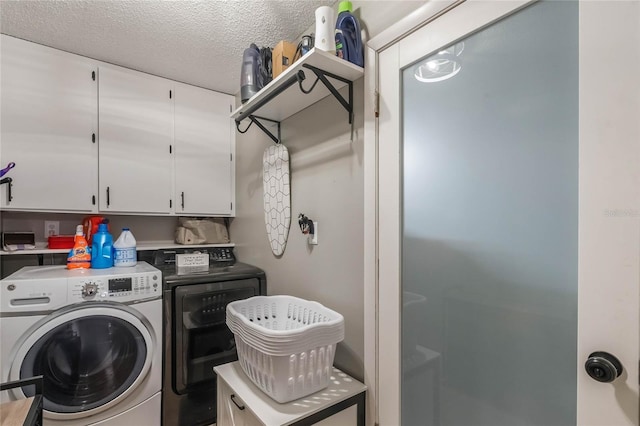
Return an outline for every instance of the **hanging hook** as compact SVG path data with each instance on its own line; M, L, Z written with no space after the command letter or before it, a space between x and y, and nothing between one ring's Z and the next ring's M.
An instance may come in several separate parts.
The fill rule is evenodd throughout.
M298 77L298 82L300 90L305 94L307 94L311 93L320 79L318 76L315 81L312 85L308 90L305 90L302 85L302 81L305 79L305 75L303 70L300 70L297 75Z
M252 119L249 124L245 129L246 130L240 130L239 125L240 124L237 120L236 123L236 127L238 132L242 134L244 134L247 132L254 122Z
M260 117L249 115L248 117L250 121L249 125L242 131L239 126L240 122L236 120L236 127L238 132L242 134L246 133L249 129L254 123L266 134L270 137L275 144L280 144L281 142L280 126L280 122ZM277 137L274 135L258 120L265 120L277 124L278 131Z
M313 220L308 218L307 216L302 213L300 213L298 217L298 222L301 230L303 234L308 235L314 235L314 229Z
M15 162L9 162L6 168L0 169L0 177L1 177L10 171L16 165Z

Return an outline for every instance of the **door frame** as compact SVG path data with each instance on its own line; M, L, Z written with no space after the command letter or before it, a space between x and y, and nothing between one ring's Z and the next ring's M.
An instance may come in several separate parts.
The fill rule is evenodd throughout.
M379 91L379 55L400 40L423 27L438 17L466 1L467 0L427 0L424 5L389 27L367 42L365 52L364 95L364 153L363 158L364 180L364 263L364 379L367 386L366 425L380 425L379 394L380 380L378 372L380 363L378 335L380 313L378 300L379 284L378 262L380 245L378 232L379 218L379 160L380 156L378 139L380 106ZM395 318L393 323L399 327L399 318Z
M604 141L626 138L624 146L636 159L640 159L640 126L625 125L622 129L609 125L605 132L598 132L595 126L606 127L607 113L621 110L618 104L625 87L638 87L632 76L640 74L640 55L632 49L640 43L640 29L629 33L630 43L614 47L580 31L580 68L597 65L608 60L615 61L626 48L628 69L605 82L595 71L580 76L580 181L579 270L578 383L577 424L596 424L606 421L596 415L601 403L625 404L617 397L626 385L638 396L638 359L631 359L624 363L628 373L615 386L597 383L586 376L582 366L589 352L614 347L611 352L634 346L636 356L640 345L640 319L638 305L640 294L638 260L640 256L640 190L630 191L630 181L640 182L640 167L617 170L615 158L596 165L593 160ZM365 77L364 168L364 314L365 382L369 388L367 406L367 424L399 424L401 377L400 352L381 347L378 334L382 328L396 331L396 345L400 347L401 297L398 286L380 286L381 282L400 282L400 240L397 235L400 222L400 210L380 212L381 203L389 203L380 196L394 187L399 196L400 180L380 182L380 167L388 167L393 161L399 178L400 152L378 142L383 138L400 136L380 134L380 123L389 119L389 114L399 110L398 100L380 99L380 55L384 52L395 54L402 39L418 31L444 14L470 1L435 1L431 0L404 19L393 25L367 43ZM580 2L579 23L598 22L620 39L624 37L640 7L627 4L630 15L623 26L614 24L625 13L613 12L602 6L604 2ZM586 316L584 307L594 306L593 294L601 294L603 283L620 280L624 296L618 299L634 300L635 307L619 313L610 307L599 306L599 319ZM608 335L620 315L636 324L626 335L609 336L602 342L585 339L586 332ZM599 263L603 242L616 246L624 243L626 259L606 258L601 269L591 265ZM497 20L479 9L468 17L469 34ZM632 91L626 98L624 118L628 124L640 115L640 101L634 99ZM631 424L638 424L638 398L632 402L617 411ZM494 2L494 8L505 8L503 15L512 13L536 0L522 0L517 2ZM608 174L607 186L588 179L588 170ZM591 198L593 194L606 199L610 206L609 215ZM582 108L583 100L588 98L596 101L590 109ZM396 263L389 268L381 260L391 259ZM621 188L612 196L605 195L612 188ZM609 277L601 270L606 268L613 273ZM590 216L581 213L588 209L594 210ZM379 300L392 301L381 306ZM384 389L386 395L380 396L380 389ZM385 217L382 229L380 217ZM609 312L604 322L601 316ZM390 305L396 309L383 310ZM640 99L640 89L635 94ZM388 233L395 230L397 236Z

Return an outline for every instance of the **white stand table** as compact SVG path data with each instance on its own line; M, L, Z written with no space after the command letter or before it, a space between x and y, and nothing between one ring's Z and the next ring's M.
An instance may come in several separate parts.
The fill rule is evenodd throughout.
M365 398L366 386L334 367L329 387L308 396L283 404L277 402L257 388L245 374L237 361L214 367L218 377L217 408L217 426L254 426L315 425L365 426Z

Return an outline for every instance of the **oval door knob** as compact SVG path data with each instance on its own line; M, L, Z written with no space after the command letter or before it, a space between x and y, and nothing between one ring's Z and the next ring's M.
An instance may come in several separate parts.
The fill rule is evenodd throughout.
M619 360L614 356L606 352L595 352L590 354L585 364L585 368L588 375L595 380L605 383L609 383L613 381L623 373L623 367Z

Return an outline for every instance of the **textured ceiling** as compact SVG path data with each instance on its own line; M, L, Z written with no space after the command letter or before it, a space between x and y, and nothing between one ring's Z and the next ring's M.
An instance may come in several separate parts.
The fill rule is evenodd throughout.
M321 5L332 5L336 0L213 0L195 1L191 0L173 1L149 0L48 0L42 1L24 0L20 1L0 0L0 29L2 33L96 59L230 94L239 92L239 77L243 50L252 42L262 46L274 46L280 40L295 40L314 24L314 10Z

